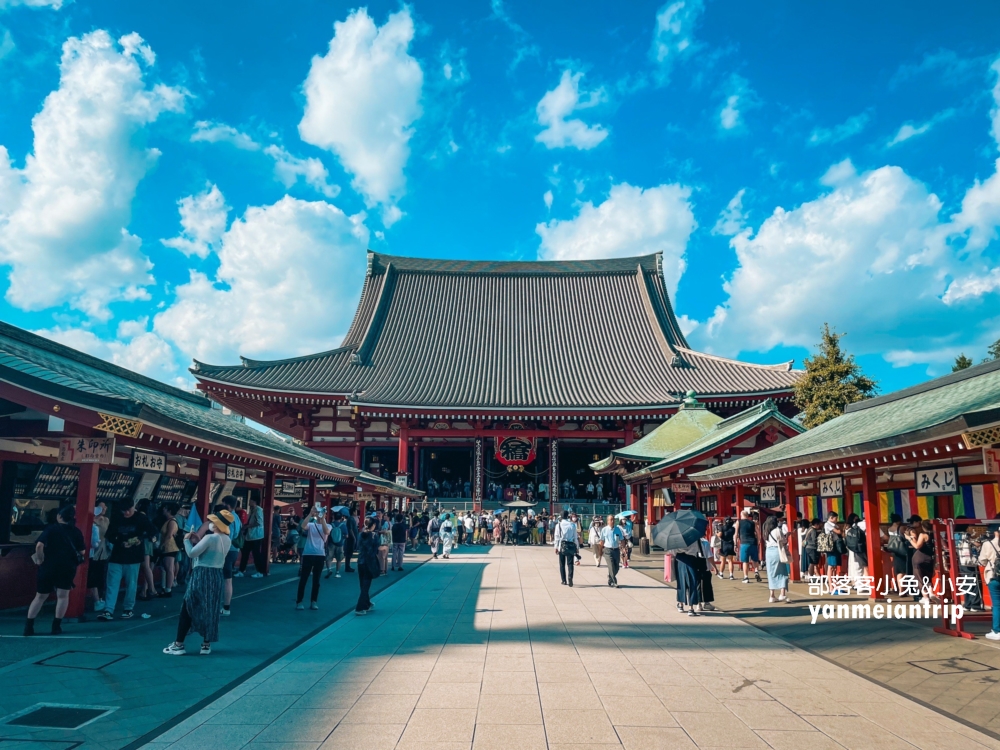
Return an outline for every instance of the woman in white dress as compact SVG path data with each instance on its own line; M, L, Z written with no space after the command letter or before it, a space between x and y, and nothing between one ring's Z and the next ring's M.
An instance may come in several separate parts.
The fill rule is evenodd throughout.
M454 537L454 529L450 514L445 514L439 532L443 547L442 557L448 560L453 545Z

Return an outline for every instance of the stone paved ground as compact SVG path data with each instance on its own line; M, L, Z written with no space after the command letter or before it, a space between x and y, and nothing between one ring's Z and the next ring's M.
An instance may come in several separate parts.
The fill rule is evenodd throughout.
M294 610L297 565L276 565L268 579L236 579L232 616L221 621L221 640L210 657L177 659L163 655L161 649L175 637L180 597L138 604L135 611L151 613L151 619L65 624L66 637L21 638L24 611L0 614L0 750L69 750L81 742L80 750L116 750L131 745L148 733L158 733L213 696L246 679L253 671L354 608L359 587L354 574L322 581L319 612ZM35 704L46 703L116 707L114 712L76 731L30 729L4 724L7 717ZM38 617L37 632L46 632L51 621L51 605ZM407 555L404 579L427 554ZM377 579L372 590L381 590L398 579L399 573ZM188 648L197 648L200 639L191 635Z
M411 750L572 748L645 750L700 747L802 749L848 748L1000 748L1000 742L728 615L689 618L676 612L674 592L636 570L623 571L620 590L606 587L603 570L581 566L574 588L560 586L552 549L507 548L465 552L450 561L429 562L377 597L375 611L367 617L345 617L145 746L150 750L201 748L351 748ZM173 662L169 669L181 675L199 656Z

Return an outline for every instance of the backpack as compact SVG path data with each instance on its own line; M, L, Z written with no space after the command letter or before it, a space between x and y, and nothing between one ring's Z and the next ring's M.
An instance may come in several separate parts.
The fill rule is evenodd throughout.
M844 538L844 542L848 550L856 553L863 552L865 544L865 533L856 525L849 528L845 533Z
M835 546L834 534L827 532L821 532L817 538L817 552L830 554L834 552Z
M329 538L331 545L340 545L343 541L343 532L340 524L338 523L332 526Z

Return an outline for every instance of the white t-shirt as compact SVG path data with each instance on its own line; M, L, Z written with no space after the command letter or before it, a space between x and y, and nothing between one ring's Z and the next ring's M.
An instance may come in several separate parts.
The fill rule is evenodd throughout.
M475 523L472 517L467 516L464 520L464 525L467 532L471 533L474 531Z
M323 527L320 523L311 521L306 526L306 534L307 540L303 552L304 555L325 555L325 542L329 532L324 533Z

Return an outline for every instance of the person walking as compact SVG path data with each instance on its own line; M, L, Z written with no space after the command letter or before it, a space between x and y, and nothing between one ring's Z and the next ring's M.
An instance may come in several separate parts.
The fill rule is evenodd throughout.
M306 538L300 565L299 579L296 602L296 610L305 610L303 602L306 584L311 574L313 576L309 610L318 610L318 598L320 587L320 580L326 556L325 544L330 532L330 527L326 521L323 506L316 502L312 507L308 516L301 522L300 531Z
M555 551L559 559L559 570L562 585L573 587L574 561L578 551L579 543L579 538L576 524L570 520L568 511L563 510L560 520L555 529L554 538Z
M438 549L441 542L440 532L441 522L438 511L434 511L433 515L429 520L427 526L427 532L433 560L438 558Z
M218 641L219 626L224 589L223 567L232 544L229 534L229 525L223 515L209 514L208 526L204 533L192 532L185 534L183 542L185 551L191 560L193 567L182 604L175 641L163 649L163 653L170 655L184 655L186 651L184 641L192 629L202 635L200 654L207 655L211 653L211 644Z
M765 559L767 571L769 594L769 603L786 602L789 575L787 541L787 531L777 515L769 515L765 521L762 530L765 541Z
M347 536L344 543L345 564L344 569L344 573L353 573L354 569L351 566L351 559L358 544L359 528L359 524L357 514L358 512L356 507L351 507L347 520Z
M355 615L366 615L373 607L370 597L370 588L373 579L379 575L379 565L377 553L377 535L374 519L367 519L359 538L358 547L358 563L357 568L360 590L355 610Z
M106 501L98 500L95 505L94 518L91 534L91 540L90 559L87 572L87 581L88 593L94 600L94 612L99 613L105 609L104 590L107 578L107 566L110 555L110 549L106 539L106 535L110 520L107 512L108 508Z
M756 581L760 581L759 568L759 556L756 526L747 509L741 511L735 539L739 549L739 561L742 565L743 575L743 583L750 583L749 572L754 567Z
M721 532L721 537L720 554L722 561L719 578L723 578L724 567L728 564L729 572L728 580L735 580L734 575L734 571L736 563L736 533L735 520L731 517L725 519Z
M224 589L222 616L231 616L231 602L233 594L233 581L234 575L243 576L236 571L236 566L245 538L242 521L236 512L237 498L232 495L227 495L221 499L221 507L216 507L216 515L228 523L231 546L229 550L223 567Z
M1000 526L993 529L993 538L984 540L978 555L978 565L983 567L983 579L989 591L991 600L992 624L991 630L984 636L988 639L995 641L1000 641Z
M387 575L388 570L389 554L392 543L391 538L391 525L387 517L382 517L381 515L376 518L376 528L378 535L378 554L380 569L380 575Z
M676 565L677 607L680 612L684 612L688 606L688 615L693 617L698 615L696 608L702 604L702 568L697 561L702 558L702 548L700 539L696 539L693 543L683 550L674 554L674 560Z
M450 514L446 513L441 523L439 532L442 545L442 555L443 559L449 559L452 548L454 536L454 527L452 523Z
M608 515L601 533L604 560L608 573L608 585L612 587L618 587L617 576L620 560L620 546L624 538L623 529L615 524L614 516Z
M340 569L344 559L344 544L347 534L347 525L341 513L334 513L326 545L326 579L334 575L340 579Z
M596 568L600 566L603 555L602 526L602 521L600 517L594 516L589 529L588 536L588 543L592 550L594 556Z
M391 529L392 541L392 551L391 570L402 572L402 567L407 538L408 526L402 513L397 513Z
M70 592L74 585L77 566L84 561L85 542L82 534L76 526L76 506L70 505L60 509L56 516L56 522L47 526L36 541L35 552L31 559L38 565L36 595L29 606L24 631L25 636L35 636L34 622L44 604L54 591L57 598L51 632L54 636L62 634L61 622L68 608Z
M176 515L178 508L177 504L168 503L163 506L164 522L160 530L160 538L159 549L160 561L163 571L163 583L161 591L158 596L162 598L170 598L175 581L176 571L176 564L180 549L177 543L179 527L176 521Z
M104 611L98 616L98 620L109 621L113 618L123 577L125 584L125 593L121 618L128 619L133 617L136 598L139 571L144 555L144 539L150 539L155 535L155 531L145 515L137 513L134 506L129 504L125 509L113 515L110 522L106 538L112 546L108 566L105 600L106 604Z
M620 544L620 558L622 567L627 568L629 567L631 549L633 544L631 538L631 521L627 521L623 518L619 520L619 527L622 533Z
M256 579L263 578L266 565L264 558L264 519L263 510L260 506L255 496L250 496L248 503L248 517L244 544L240 561L239 573L244 575L252 554L256 571L250 576Z
M277 512L272 512L270 547L269 551L271 562L278 562L278 553L280 549L282 532L281 531L281 515Z

